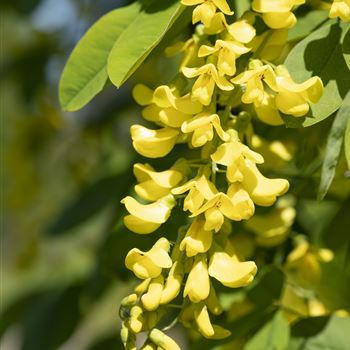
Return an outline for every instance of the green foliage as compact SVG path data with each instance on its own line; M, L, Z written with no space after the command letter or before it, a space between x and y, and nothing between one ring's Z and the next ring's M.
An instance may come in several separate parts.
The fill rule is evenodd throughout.
M287 116L283 117L288 127L311 126L325 119L334 113L340 106L350 88L349 69L344 58L342 50L342 40L349 25L341 24L334 21L330 21L309 35L294 47L286 59L285 64L294 79L298 82L304 81L313 76L319 76L322 80L325 86L324 93L320 101L316 104L311 106L311 113L305 118L294 118Z
M292 327L291 336L291 340L286 350L308 350L331 349L347 349L348 345L350 342L350 335L348 330L350 326L350 318L342 318L335 316L330 317L315 317L302 320L297 323Z
M349 119L346 126L345 135L344 139L345 151L348 167L350 170L350 119Z
M108 60L108 75L113 84L119 88L141 64L160 41L184 9L177 1L172 0L163 2L153 1L150 5L143 8L138 15L134 17L116 41L110 54Z
M335 175L336 171L336 167L340 156L343 143L345 130L348 123L350 119L350 92L348 92L344 100L342 105L337 114L335 118L327 140L326 151L325 157L322 168L321 179L319 189L318 198L323 199L327 193L330 186Z
M116 41L123 31L140 11L140 6L137 2L129 6L114 10L103 17L94 24L76 46L71 55L62 74L61 80L59 86L60 103L65 110L72 111L78 110L84 106L103 89L108 79L107 68L107 62L109 54Z
M245 350L254 350L258 349L273 350L284 350L289 340L289 325L286 318L281 311L277 311L273 316L271 320L266 323L245 346Z

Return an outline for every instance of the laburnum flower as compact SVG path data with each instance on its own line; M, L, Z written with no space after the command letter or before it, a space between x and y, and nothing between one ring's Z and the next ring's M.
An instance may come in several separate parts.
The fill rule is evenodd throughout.
M207 306L202 302L195 306L194 311L194 316L195 322L197 326L198 331L206 338L211 339L222 339L226 338L231 335L231 331L227 330L220 326L212 324L209 315Z
M209 27L213 18L218 10L227 15L232 15L233 13L230 8L226 1L227 0L181 0L182 5L191 6L198 5L193 11L192 20L194 24L198 22L202 22L206 27Z
M287 180L283 179L269 179L263 176L257 168L256 163L263 163L263 157L259 154L250 150L247 146L241 144L240 142L234 140L220 146L217 150L211 157L216 163L227 166L227 177L230 182L239 182L244 190L248 193L252 201L257 204L263 206L271 206L275 201L277 196L284 194L289 188L289 184Z
M308 113L309 109L309 103L317 103L321 97L323 92L323 85L322 80L318 77L313 77L302 83L295 83L287 70L284 66L279 66L277 69L277 77L276 79L277 83L276 106L280 111L286 114L292 115L295 117L301 117Z
M241 55L246 53L251 50L242 44L236 41L217 40L214 47L206 45L201 46L198 52L198 57L203 57L211 55L217 52L218 58L217 66L219 74L233 76L236 72L236 59Z
M160 304L166 304L177 297L181 289L181 286L184 275L184 268L181 262L179 261L175 261L168 274L165 285L162 291L161 299L160 300Z
M252 5L252 9L257 12L262 13L262 17L264 21L270 28L275 29L286 28L290 28L294 26L297 20L295 16L292 11L293 7L305 3L305 0L253 0Z
M208 231L211 230L219 231L224 223L225 217L231 220L239 221L245 219L247 219L253 215L254 211L254 205L248 194L240 184L234 183L228 189L227 194L221 192L216 194L211 198L200 208L192 214L192 218L204 213L205 221L204 229Z
M254 103L255 109L259 118L269 124L278 125L283 123L279 111L283 113L298 117L304 116L309 110L309 103L317 103L323 94L323 83L319 77L313 77L302 83L295 83L284 66L278 66L275 71L268 65L263 65L259 60L253 60L250 65L250 69L242 73L230 81L236 84L241 84L245 85L245 91L242 96L242 103ZM269 91L265 91L264 82L269 87Z
M145 106L142 113L143 116L146 120L154 122L158 124L176 128L180 127L183 122L201 111L203 106L197 101L193 101L190 93L180 97L177 95L177 91L175 87L171 88L166 85L159 86L153 91L146 86L141 84L134 86L133 93L134 98L141 106Z
M170 246L170 244L167 239L163 237L158 240L149 251L143 252L137 248L133 248L127 255L125 260L125 264L127 268L133 271L138 278L143 279L154 278L158 277L161 273L163 268L170 268L172 265L172 261L168 253Z
M195 257L193 265L189 274L187 278L184 290L183 296L185 297L187 296L193 303L197 303L201 301L206 299L209 295L210 289L210 281L208 273L208 268L205 256L200 254Z
M149 129L143 126L139 125L132 125L130 130L134 148L140 154L146 157L151 158L158 158L163 157L171 151L175 145L180 131L167 127L156 130Z
M204 229L205 221L200 218L196 218L192 223L187 231L185 236L180 244L180 250L185 251L187 256L190 257L197 255L199 253L203 253L207 252L210 248L212 243L213 235L213 231L208 231Z
M281 244L287 238L289 234L296 215L296 210L292 207L279 208L277 207L267 214L263 215L254 215L252 218L245 222L245 227L252 231L256 236L255 241L257 245L265 247L272 247Z
M235 254L230 254L223 248L216 243L211 254L208 271L210 276L218 280L225 286L232 288L236 288L244 286L252 282L257 271L257 265L252 261L240 262Z
M193 68L183 67L182 70L183 74L188 78L193 78L198 77L192 88L192 99L201 103L205 106L209 105L211 101L215 86L216 85L222 90L226 91L230 91L234 88L232 84L223 76L219 74L214 64L210 63L198 68Z
M193 147L199 147L203 146L207 142L212 140L214 136L214 128L218 135L223 141L227 141L229 139L229 135L222 129L219 116L216 114L212 114L208 112L204 112L199 114L193 118L184 122L181 127L181 131L186 134L188 133L192 133L192 138L191 143Z
M211 198L218 192L214 184L208 180L207 175L203 174L203 175L197 177L193 179L181 186L174 188L171 192L175 195L179 195L184 193L189 192L184 201L184 207L183 205L184 212L188 210L192 213L196 211L201 207L205 200L207 200Z
M350 0L333 0L329 14L330 19L331 18L335 18L339 17L341 20L346 22L350 21Z
M253 25L255 19L254 18L249 12L246 12L240 19L236 21L231 24L226 26L226 28L231 37L236 41L245 44L250 43L256 35L256 31Z
M134 188L136 193L142 198L149 201L155 201L169 194L171 189L177 185L183 178L183 174L179 171L173 168L165 171L160 172L156 172L149 164L142 164L138 163L134 165L134 173L139 183Z
M150 340L159 348L166 350L181 350L181 349L173 339L161 331L155 328L153 329L152 329L149 335ZM153 347L149 350L154 349L154 347Z
M162 295L163 288L164 282L164 278L161 274L151 280L146 293L144 293L141 297L141 301L144 308L148 311L153 311L157 309L159 307Z
M136 200L132 197L128 196L120 202L123 203L130 214L124 217L124 223L127 228L132 231L141 234L146 234L150 233L154 231L160 227L162 223L166 222L170 215L172 209L176 204L174 197L170 194L150 204L141 204Z
M247 146L239 142L236 135L232 135L231 141L224 143L218 147L216 151L211 155L212 160L218 164L223 165L227 167L226 177L230 182L243 181L243 176L242 169L244 166L245 159L249 159L256 163L260 164L264 162L263 157L258 153L253 151Z
M268 85L270 89L276 91L277 88L276 83L276 76L271 66L267 65L262 65L260 61L255 60L251 61L249 67L252 68L244 72L235 77L231 81L235 84L244 84L246 87L245 91L242 96L242 102L247 104L254 103L256 106L262 103L265 97L265 91L264 82Z

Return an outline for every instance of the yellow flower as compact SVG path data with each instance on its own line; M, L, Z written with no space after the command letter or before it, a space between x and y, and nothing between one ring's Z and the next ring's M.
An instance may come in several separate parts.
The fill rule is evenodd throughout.
M293 225L296 213L295 209L291 207L280 208L276 207L270 213L263 215L256 215L247 221L245 222L245 226L250 230L256 234L256 244L260 246L268 247L272 247L281 244L288 236L290 232L291 226Z
M187 231L186 235L180 244L180 251L186 251L186 255L189 257L195 256L199 253L203 253L207 252L210 248L212 243L212 239L213 231L207 231L204 229L205 221L199 218L196 218L191 225Z
M242 168L243 179L242 184L245 189L249 194L254 203L261 206L270 206L276 201L276 197L281 195L287 192L289 188L289 182L284 179L270 179L263 176L257 168L254 162L246 159L245 163L245 167Z
M231 141L223 144L219 146L215 152L211 156L212 160L218 164L222 165L227 166L227 170L226 174L227 178L230 182L243 181L243 175L242 171L245 165L244 163L246 159L251 160L252 162L260 164L264 162L263 157L259 154L251 150L236 139L232 139Z
M183 74L188 78L198 77L192 88L192 99L201 103L206 106L210 104L214 90L216 84L221 90L228 91L233 90L233 86L225 77L218 74L216 67L211 63L210 63L198 68L193 68L183 67L182 70Z
M134 148L140 154L146 157L151 158L158 158L163 157L169 153L172 150L176 143L179 133L177 130L170 128L166 127L161 129L156 130L152 130L147 128L140 125L133 125L130 130Z
M162 275L160 275L155 278L151 280L150 285L149 283L148 291L144 294L141 297L142 304L145 309L149 311L153 311L157 309L159 307L161 299L163 289L164 279ZM169 267L172 265L168 266Z
M128 196L120 202L123 203L130 214L124 217L124 223L129 230L138 233L143 234L147 234L152 232L159 228L162 223L166 222L171 213L171 209L177 204L172 195L168 195L151 204L142 205L138 202L132 197Z
M227 26L227 29L229 33L235 41L246 44L252 41L256 34L256 31L252 24L254 20L250 14L246 13L237 21Z
M285 67L279 66L277 69L277 85L276 106L281 112L298 117L304 116L309 110L309 102L317 103L321 97L323 92L323 85L322 80L318 77L313 77L304 82L299 84L294 82L290 75Z
M160 301L160 304L166 304L170 302L172 300L176 298L179 293L181 288L181 284L184 276L184 270L183 266L180 261L175 261L168 274L165 285L163 289Z
M171 169L164 171L160 172L156 172L149 164L142 164L138 163L134 165L134 173L139 183L139 184L135 186L135 192L142 198L149 201L155 201L169 194L171 189L177 185L183 178L183 174L179 171L175 169Z
M171 88L166 85L159 86L153 91L144 85L138 83L133 90L133 98L142 106L146 106L142 112L143 117L147 120L158 124L176 128L181 127L181 124L186 120L191 118L195 114L201 112L203 106L197 101L193 101L190 93L180 97L177 95L177 91L175 87Z
M234 84L246 84L246 89L242 96L242 102L247 104L254 103L255 105L259 105L263 102L265 95L265 91L263 83L264 82L272 89L276 91L276 76L271 66L267 65L262 65L260 61L255 60L250 63L250 69L240 74L231 80Z
M331 7L329 15L330 18L334 18L338 17L345 22L350 21L350 1L348 0L334 0Z
M171 338L158 329L155 328L150 332L149 337L156 345L162 349L167 350L181 350L181 349L172 338Z
M228 141L229 135L222 129L219 116L216 114L211 114L207 112L202 112L204 113L199 114L193 118L183 123L181 129L182 133L193 133L191 142L193 147L200 147L209 141L213 140L214 134L213 129L215 129L219 137L224 141Z
M239 221L243 219L247 219L253 215L254 211L254 205L247 192L238 184L231 184L226 195L222 192L218 193L204 204L201 208L194 212L191 217L194 217L204 213L205 217L205 222L204 229L208 231L212 230L219 231L224 223L225 216L231 220Z
M170 268L172 265L172 261L168 253L170 246L169 241L165 238L160 238L153 246L149 251L143 252L137 248L133 248L127 255L125 260L125 264L127 268L133 271L137 277L141 279L154 278L158 277L161 273L163 268Z
M211 255L208 272L211 277L213 277L219 281L225 286L232 288L236 288L244 286L248 284L253 280L257 270L256 264L252 261L240 262L235 255L230 255L221 248L220 246L216 245L215 249Z
M190 181L183 185L172 190L172 194L179 195L184 193L189 192L184 201L184 208L183 206L184 212L188 210L193 213L199 209L202 205L204 201L209 199L213 197L217 192L217 190L212 182L209 181L206 175L202 175Z
M214 47L206 45L202 45L199 50L198 55L199 57L203 57L211 55L217 52L218 56L217 68L218 67L219 74L224 75L228 75L233 76L236 72L236 66L235 62L237 58L241 55L246 53L251 50L237 41L233 41L217 40Z
M184 297L188 296L188 297L193 303L197 303L201 301L206 299L209 295L210 289L210 282L208 273L208 269L205 257L202 255L196 255L192 268L187 278L184 290Z
M198 5L194 10L192 19L194 24L198 22L202 22L206 27L209 27L214 16L218 8L218 10L227 15L232 15L233 13L225 0L183 0L180 2L184 5L189 6Z
M257 12L262 13L262 17L264 21L270 28L275 29L286 28L290 28L294 26L296 22L296 17L291 11L295 5L299 5L305 3L305 0L253 0L252 6L253 10Z
M231 335L231 332L219 326L215 325L211 323L207 307L204 303L200 303L195 307L194 312L194 318L197 325L199 331L205 338L212 339L223 339Z

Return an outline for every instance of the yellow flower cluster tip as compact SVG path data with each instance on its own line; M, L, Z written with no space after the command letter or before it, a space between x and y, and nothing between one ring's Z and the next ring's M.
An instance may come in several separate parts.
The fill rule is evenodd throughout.
M136 349L136 335L141 332L148 332L148 337L142 349L179 349L178 345L157 326L167 309L175 306L179 311L176 321L210 339L220 339L230 336L230 331L212 323L211 316L221 314L222 308L213 285L214 280L229 288L243 287L252 282L257 271L255 261L245 261L244 254L231 235L233 221L246 221L247 229L257 234L257 245L272 246L284 241L294 220L295 209L286 207L275 207L268 224L254 216L255 206L272 206L277 198L288 191L289 183L284 179L265 177L258 168L264 163L264 157L251 148L266 148L272 154L278 154L283 161L290 159L290 154L277 142L268 145L256 135L250 135L251 125L244 130L237 127L240 116L232 114L233 108L252 104L258 116L263 122L274 125L282 124L284 114L296 117L307 115L310 103L318 102L323 90L322 82L317 76L302 83L295 83L284 66L273 65L265 61L268 47L280 47L288 27L294 26L296 19L291 10L305 2L301 0L254 0L250 11L231 24L226 19L234 13L225 0L182 0L182 5L193 6L193 23L199 23L193 38L167 49L167 54L185 53L178 72L187 79L188 85L175 83L160 86L153 90L143 85L137 85L133 92L134 99L143 107L142 116L157 127L150 129L141 125L132 125L131 132L133 146L138 153L147 158L161 158L170 153L177 144L187 144L195 156L188 159L180 159L169 169L154 169L150 164L134 164L134 173L138 183L135 187L136 198L129 196L122 200L129 214L123 219L127 228L139 234L149 234L163 227L175 206L181 204L188 224L179 228L176 242L170 242L165 233L147 252L132 248L125 260L126 266L142 281L122 303L123 324L121 334L126 349ZM257 37L254 22L260 16L271 29ZM244 69L235 64L241 58L247 62Z

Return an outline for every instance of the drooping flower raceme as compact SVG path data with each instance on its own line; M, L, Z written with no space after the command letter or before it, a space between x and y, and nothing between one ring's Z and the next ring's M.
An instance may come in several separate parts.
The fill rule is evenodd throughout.
M292 157L280 142L269 143L256 135L247 136L239 127L240 117L234 114L234 108L252 104L260 120L271 125L283 124L283 116L301 117L307 114L311 103L316 103L322 95L323 87L321 80L317 76L297 84L283 66L275 66L266 61L266 57L278 57L288 29L295 24L296 19L292 11L305 1L299 0L286 0L278 1L254 0L250 11L233 23L226 18L234 13L226 0L182 0L182 5L193 6L193 24L199 23L193 37L168 49L168 54L185 53L178 72L189 84L177 84L176 79L169 85L162 85L153 90L141 84L135 86L133 93L135 100L143 107L142 116L155 126L132 125L131 132L133 147L142 156L153 159L165 157L181 144L187 145L191 152L167 169L160 169L145 162L134 164L134 173L138 183L134 186L135 196L128 196L122 200L128 213L124 218L125 227L138 234L149 234L157 230L161 237L146 252L134 247L126 256L125 264L142 282L122 301L123 319L121 335L126 349L135 349L137 333L148 332L148 337L142 349L179 349L178 345L157 326L168 308L175 307L179 310L176 321L210 339L220 339L230 336L229 331L211 322L211 315L218 315L223 311L212 282L220 283L227 288L244 287L252 282L257 272L257 266L235 236L231 239L232 228L240 220L248 230L256 235L255 243L259 246L269 247L284 242L296 215L294 208L277 205L271 210L267 222L259 215L253 216L257 208L273 206L278 198L288 191L289 181L279 178L270 178L263 175L264 156L257 151L261 149L268 156L272 154L282 161L287 161ZM184 221L178 228L177 238L171 243L167 233L167 222L176 206L182 210ZM260 15L269 27L268 32L256 35L255 20ZM289 266L297 266L299 258L290 257ZM254 51L254 60L248 57ZM246 128L253 130L250 122Z

